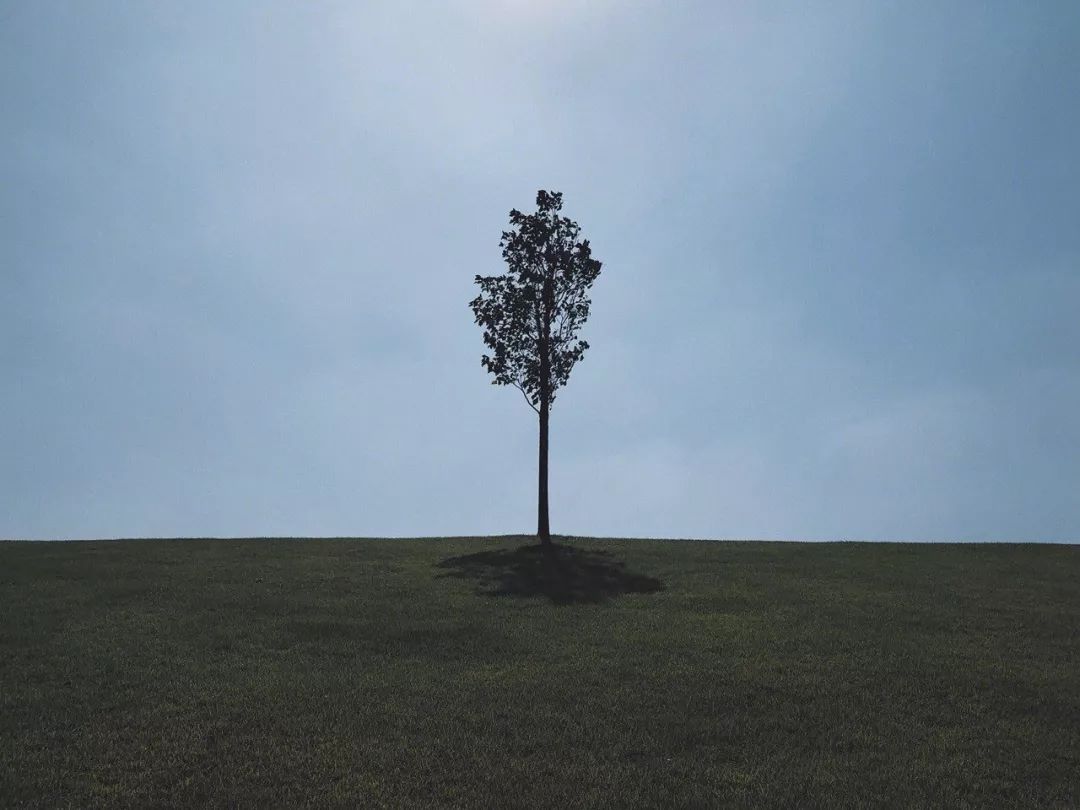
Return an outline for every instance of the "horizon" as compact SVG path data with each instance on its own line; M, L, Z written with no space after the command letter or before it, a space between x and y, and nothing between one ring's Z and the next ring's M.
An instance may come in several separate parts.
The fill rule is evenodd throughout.
M498 242L512 208L529 211L538 188L557 190L603 266L582 335L591 345L552 410L551 527L556 536L792 542L1080 543L1080 316L1080 5L993 8L843 3L824 11L572 1L448 3L419 16L391 7L185 4L181 6L9 4L0 27L0 297L0 538L44 540L490 536L491 527L530 527L536 510L536 419L515 391L493 387L479 360L485 348L468 307L475 275L504 273Z
M677 537L651 536L647 537L570 535L552 533L551 538L556 544L584 541L656 542L788 544L819 545L823 544L914 545L962 545L983 546L1054 545L1071 546L1080 543L1076 540L1025 540L997 541L931 538L925 539L807 538L733 537ZM511 539L536 540L534 532L463 535L385 536L311 535L280 535L258 536L251 535L201 536L169 536L63 537L0 538L0 543L64 543L186 541L445 541Z

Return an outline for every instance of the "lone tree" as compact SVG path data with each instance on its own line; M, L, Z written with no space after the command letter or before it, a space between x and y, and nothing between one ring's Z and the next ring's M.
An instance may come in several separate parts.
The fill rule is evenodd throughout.
M558 389L567 383L571 371L589 345L575 336L589 315L591 301L586 295L600 273L601 262L592 258L589 240L579 240L579 224L559 215L562 208L562 193L539 190L536 198L537 212L528 215L512 209L509 216L512 230L503 231L500 246L509 271L503 275L474 278L482 291L470 304L477 323L484 329L483 340L492 353L482 356L482 364L494 377L492 384L518 387L539 418L538 522L537 534L542 544L549 547L548 471L549 414Z

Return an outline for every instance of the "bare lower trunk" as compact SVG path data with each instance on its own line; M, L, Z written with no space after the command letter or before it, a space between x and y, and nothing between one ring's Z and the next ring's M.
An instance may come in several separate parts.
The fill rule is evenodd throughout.
M548 447L549 425L549 405L545 397L541 403L539 419L538 509L538 521L537 536L542 545L549 546L551 542L549 521L548 498Z

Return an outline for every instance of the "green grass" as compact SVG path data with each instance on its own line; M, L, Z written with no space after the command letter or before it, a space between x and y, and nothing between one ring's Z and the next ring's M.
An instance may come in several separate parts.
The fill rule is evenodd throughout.
M552 563L534 551L515 551L527 538L441 540L171 541L0 544L0 806L516 806L1080 806L1080 548L1062 546L737 543L577 540Z

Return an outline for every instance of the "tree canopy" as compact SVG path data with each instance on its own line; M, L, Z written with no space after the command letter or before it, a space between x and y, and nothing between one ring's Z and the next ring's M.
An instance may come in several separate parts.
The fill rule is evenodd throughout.
M588 239L580 239L580 226L561 214L563 194L540 190L536 197L537 212L526 214L515 209L510 212L511 229L503 232L500 244L508 269L504 275L475 277L481 293L470 303L478 324L484 328L483 339L491 353L482 355L482 364L494 376L493 384L514 386L521 391L531 406L539 412L542 402L553 403L557 389L565 385L575 364L580 360L590 344L577 338L578 330L588 318L591 302L587 294L601 271L601 262L593 259Z

